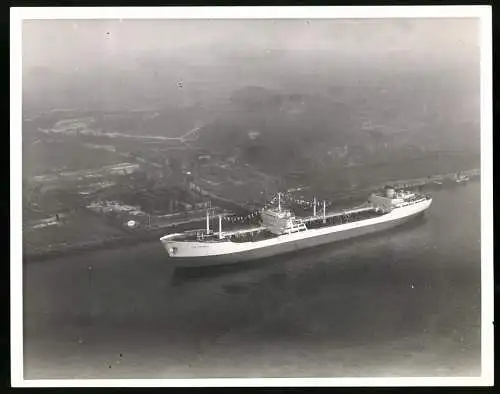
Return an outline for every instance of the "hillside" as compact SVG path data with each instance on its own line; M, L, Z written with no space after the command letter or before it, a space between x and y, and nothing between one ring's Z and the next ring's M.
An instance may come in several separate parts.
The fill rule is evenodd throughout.
M200 126L199 139L190 143L193 147L221 152L258 166L262 170L284 174L296 171L338 168L409 158L425 157L426 152L450 151L479 155L479 69L470 53L445 62L436 50L432 56L422 57L402 51L383 51L375 56L349 53L340 58L327 49L307 50L300 48L263 51L252 47L225 49L221 47L216 50L181 51L164 54L152 52L122 54L109 64L104 62L74 69L57 70L46 67L35 67L23 71L24 117L29 117L41 111L45 116L36 120L37 127L51 127L60 119L90 116L94 119L88 127L106 132L177 137Z

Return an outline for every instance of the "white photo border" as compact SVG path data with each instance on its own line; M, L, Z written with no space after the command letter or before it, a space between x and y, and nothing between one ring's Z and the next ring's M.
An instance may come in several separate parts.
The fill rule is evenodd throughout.
M10 79L11 83L10 96L10 153L11 157L10 178L11 250L11 386L16 387L167 387L282 386L343 386L492 386L494 377L493 360L493 199L492 133L493 129L492 74L492 14L490 6L352 6L332 7L301 6L297 7L94 7L82 8L78 7L10 8ZM125 379L95 380L23 380L22 249L22 131L22 21L29 19L239 19L266 19L417 18L480 18L481 74L481 275L482 280L481 293L482 329L481 334L481 376L456 378L290 378L240 379Z

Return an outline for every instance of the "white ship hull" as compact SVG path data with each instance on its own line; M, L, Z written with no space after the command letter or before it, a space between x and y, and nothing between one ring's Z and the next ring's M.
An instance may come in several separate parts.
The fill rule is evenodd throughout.
M389 213L373 218L360 221L320 228L289 234L284 234L273 238L252 242L234 242L227 240L212 242L186 242L174 240L181 234L173 234L160 238L169 255L173 249L176 255L170 256L180 266L201 266L233 263L264 258L347 239L384 230L403 224L428 209L433 200L429 199L415 204L395 209Z

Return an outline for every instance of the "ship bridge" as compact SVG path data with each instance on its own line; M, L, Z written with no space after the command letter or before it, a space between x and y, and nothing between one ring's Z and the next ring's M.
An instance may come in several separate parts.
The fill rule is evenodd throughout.
M301 219L297 219L289 210L283 210L280 208L276 209L266 210L261 213L261 217L263 225L271 232L278 235L288 233L307 230L306 226Z
M289 233L288 234L300 231L305 231L307 228L302 220L296 218L289 209L282 209L281 204L281 193L278 193L278 207L265 210L261 213L262 224L267 228L267 230L277 235Z
M423 201L428 198L424 195L417 194L409 191L397 191L391 187L387 187L384 194L372 194L369 199L369 202L376 208L380 209L384 211L391 211L392 209L414 204L418 202Z

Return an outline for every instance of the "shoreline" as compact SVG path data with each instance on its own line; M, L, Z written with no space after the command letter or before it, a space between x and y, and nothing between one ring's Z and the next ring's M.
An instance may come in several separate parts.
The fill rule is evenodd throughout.
M204 226L205 220L201 220L184 223L177 223L150 231L133 234L125 234L110 237L104 240L89 241L89 242L77 244L70 244L53 248L48 247L44 250L34 251L22 254L23 263L30 263L50 260L65 256L101 250L107 250L122 247L134 246L144 243L158 241L160 237L171 231L184 231L195 228L195 226ZM438 175L430 177L396 181L384 183L384 184L390 184L396 187L412 189L417 188L423 188L432 190L455 187L472 182L478 181L480 177L479 169L459 172L470 179L462 183L457 183L456 180L457 173ZM384 185L374 185L363 190L353 191L346 195L335 198L336 202L340 204L344 203L346 204L360 198L367 193L380 189Z

